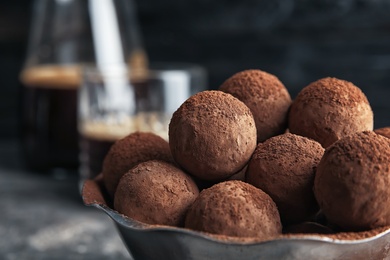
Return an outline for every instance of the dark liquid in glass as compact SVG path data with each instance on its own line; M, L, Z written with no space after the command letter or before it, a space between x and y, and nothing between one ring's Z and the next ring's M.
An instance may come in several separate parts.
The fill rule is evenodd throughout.
M33 170L45 171L54 168L63 168L76 170L78 166L78 150L77 111L77 89L79 85L79 77L77 66L69 67L52 66L47 66L35 67L24 70L22 74L23 91L22 116L22 138L24 155L26 166Z
M112 145L116 140L104 139L100 139L93 136L89 136L85 133L81 134L81 138L80 143L82 152L81 155L81 159L82 163L80 171L81 177L84 179L92 179L97 176L101 172L104 159L107 153Z
M129 117L125 120L122 118L122 124L114 124L109 122L112 120L107 119L107 122L97 121L86 121L81 123L79 127L81 151L80 154L80 161L81 165L80 170L81 179L92 179L101 173L104 159L113 144L118 140L136 131L145 132L151 132L167 139L168 135L167 129L170 117L159 117L158 113L153 112L149 113L141 113L135 116ZM161 127L161 124L165 124L165 128L158 128L154 126Z

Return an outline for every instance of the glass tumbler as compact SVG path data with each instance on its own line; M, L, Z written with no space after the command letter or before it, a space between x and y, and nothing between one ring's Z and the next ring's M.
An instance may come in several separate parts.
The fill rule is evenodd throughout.
M168 126L173 113L190 96L200 91L207 89L207 76L205 71L202 67L192 64L174 64L163 63L151 65L151 70L141 77L134 76L126 69L118 67L102 68L91 66L83 69L83 81L79 93L79 112L78 127L80 138L80 175L81 181L95 177L101 172L103 159L113 143L131 133L138 131L155 133L168 141Z
M22 85L22 144L25 164L30 170L45 171L58 168L65 169L77 170L79 150L78 145L77 118L77 93L81 82L80 67L87 63L111 64L124 63L131 67L133 72L145 71L147 66L147 60L143 47L137 23L135 7L132 0L34 0L33 10L27 54L20 78Z

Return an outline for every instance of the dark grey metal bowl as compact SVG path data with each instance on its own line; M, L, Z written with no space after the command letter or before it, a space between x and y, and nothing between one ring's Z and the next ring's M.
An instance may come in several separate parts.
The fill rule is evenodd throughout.
M162 226L146 225L126 217L113 210L108 206L98 183L94 181L87 181L84 185L82 194L85 205L96 207L104 212L114 221L123 240L132 256L136 259L204 259L298 259L302 260L309 259L362 259L366 260L377 259L390 259L390 229L381 229L377 231L356 233L352 236L328 235L309 234L285 235L266 241L257 241L253 239L245 239L217 236L181 228ZM361 238L356 238L356 234L361 234Z

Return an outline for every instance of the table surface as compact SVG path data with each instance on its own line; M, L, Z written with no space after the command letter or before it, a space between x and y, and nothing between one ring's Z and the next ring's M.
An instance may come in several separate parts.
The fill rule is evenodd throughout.
M0 259L10 260L17 259L131 259L111 219L102 212L94 208L87 207L83 204L79 193L77 173L58 170L46 174L29 172L21 167L20 155L17 141L0 141Z

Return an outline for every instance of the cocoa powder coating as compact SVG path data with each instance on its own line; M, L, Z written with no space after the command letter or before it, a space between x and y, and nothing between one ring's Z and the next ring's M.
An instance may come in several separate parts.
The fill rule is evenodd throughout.
M373 229L379 227L390 225L390 143L389 139L380 135L376 134L372 131L366 131L364 132L356 133L341 139L328 148L325 153L318 166L315 180L314 191L318 202L329 222L334 224L347 231L357 231Z
M99 181L95 179L96 180L89 180L84 183L84 187L82 191L82 197L85 204L89 205L97 203L101 205L110 206L105 203L105 199L109 199L103 192L104 187L99 179ZM217 235L208 233L210 237L214 238L220 241L227 242L252 243L256 243L264 241L269 241L274 239L283 238L288 238L298 239L306 237L305 232L297 232L298 234L291 233L281 234L275 237L262 238L256 237L234 237L221 235ZM366 231L354 232L342 232L330 234L324 234L320 235L326 238L332 239L345 240L351 241L364 239L371 238L389 230L390 226L386 226ZM160 225L152 225L146 224L139 222L139 226L143 228L158 227L165 227Z
M199 193L199 191L194 181L184 172L173 165L166 162L153 160L141 163L129 171L120 179L114 199L114 208L119 212L129 217L144 223L151 224L175 226L183 226L185 215L189 206L193 203Z
M204 91L194 95L184 102L173 115L169 127L169 142L172 154L176 162L191 174L201 179L214 181L226 179L241 170L248 162L256 146L256 128L252 113L246 105L231 95L218 91Z
M384 128L375 129L374 132L383 136L384 136L388 138L390 138L390 127L382 127Z
M313 189L315 170L324 153L324 148L317 142L308 138L289 133L273 137L258 145L249 163L245 181L261 189L269 195L277 205L283 224L298 223L307 220L318 211L318 206L314 196Z
M235 74L224 82L220 87L219 90L231 94L243 102L250 108L255 120L257 131L257 139L259 143L273 136L283 133L287 127L287 118L288 110L291 104L291 98L286 88L280 80L275 76L269 73L259 70L246 70Z
M210 233L238 237L255 237L267 239L280 235L282 229L278 211L275 204L267 194L251 185L240 181L225 181L217 184L207 189L203 190L188 211L185 222L185 227L196 230Z
M102 169L104 183L108 193L113 197L120 178L128 171L139 163L150 160L163 160L169 162L173 162L173 161L168 142L162 138L152 133L140 132L135 132L115 142L110 149L103 162Z
M358 132L369 130L373 130L373 113L369 103L365 95L360 89L350 82L343 80L327 77L314 82L301 90L294 101L289 112L289 128L290 132L311 138L319 142L326 148L334 142L343 137Z

